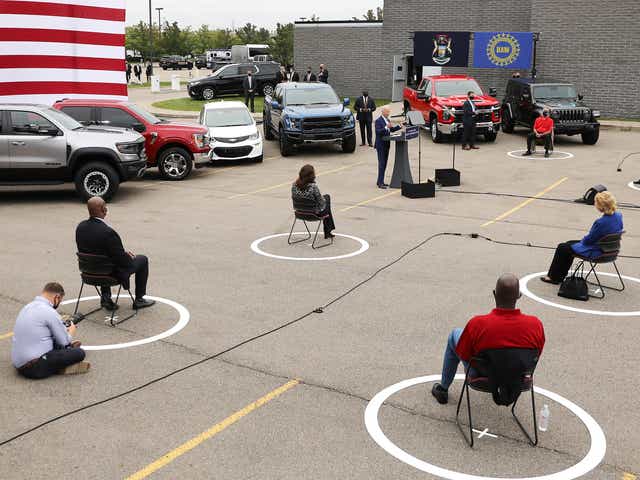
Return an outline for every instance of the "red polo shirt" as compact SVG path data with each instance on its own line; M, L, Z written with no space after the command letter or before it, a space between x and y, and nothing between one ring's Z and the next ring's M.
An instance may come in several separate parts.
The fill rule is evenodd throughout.
M526 348L537 349L541 354L545 341L544 329L541 321L536 316L523 315L519 309L504 309L496 308L486 315L473 317L467 324L463 331L456 348L456 352L459 358L466 361L481 351L488 349L505 348Z
M543 134L552 131L554 124L553 118L541 116L535 120L534 124L534 128L538 133Z

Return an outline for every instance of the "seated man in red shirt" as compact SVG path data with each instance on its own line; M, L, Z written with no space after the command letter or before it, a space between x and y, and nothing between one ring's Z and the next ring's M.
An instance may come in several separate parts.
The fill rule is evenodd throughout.
M441 382L434 385L432 389L432 394L440 404L446 404L448 400L448 389L454 379L459 362L462 360L466 369L471 358L483 350L505 348L524 348L537 349L541 354L545 341L544 329L540 320L534 316L523 315L516 307L516 302L520 298L519 281L514 274L504 274L498 279L494 293L496 307L489 314L474 317L469 321L464 329L456 328L449 335L444 357Z
M544 140L545 152L545 157L549 158L549 150L551 149L554 126L554 122L552 118L550 118L550 112L546 106L543 111L543 115L535 120L533 130L527 137L527 150L522 156L532 155L532 146L537 138L541 138Z

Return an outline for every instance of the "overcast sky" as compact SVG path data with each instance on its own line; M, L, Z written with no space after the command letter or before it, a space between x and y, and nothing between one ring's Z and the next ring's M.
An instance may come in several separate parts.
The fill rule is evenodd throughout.
M374 9L383 4L383 0L324 0L320 2L311 2L296 0L277 0L270 2L259 0L229 1L201 0L184 0L180 3L173 0L152 0L154 22L158 22L156 7L163 7L162 21L177 21L181 25L190 25L196 28L203 24L207 24L213 28L225 28L238 27L250 22L259 26L274 28L277 23L286 23L297 20L301 17L310 17L314 13L322 20L347 20L354 16L359 17L369 9ZM127 25L138 23L141 20L148 22L148 0L127 0Z

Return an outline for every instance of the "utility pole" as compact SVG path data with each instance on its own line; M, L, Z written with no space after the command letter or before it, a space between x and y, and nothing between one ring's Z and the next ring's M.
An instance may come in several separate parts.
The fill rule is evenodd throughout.
M165 8L161 7L156 7L155 10L157 10L158 14L159 35L159 43L161 40L161 11Z
M151 68L151 75L153 75L153 30L152 7L152 0L149 0L149 48Z

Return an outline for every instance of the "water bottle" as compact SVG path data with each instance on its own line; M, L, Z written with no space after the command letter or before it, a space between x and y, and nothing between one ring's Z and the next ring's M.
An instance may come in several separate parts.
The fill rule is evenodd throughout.
M549 422L550 412L549 406L546 404L544 404L540 412L539 423L539 430L543 432L547 431Z

